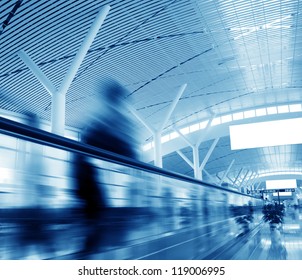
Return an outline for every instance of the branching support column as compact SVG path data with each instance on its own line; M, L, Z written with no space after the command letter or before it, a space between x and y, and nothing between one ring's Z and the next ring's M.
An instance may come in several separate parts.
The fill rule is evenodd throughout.
M109 5L105 5L100 11L97 15L81 45L66 74L59 89L58 90L24 51L20 51L17 53L23 61L30 69L36 77L51 95L52 97L52 111L51 109L52 132L60 135L64 135L65 123L65 116L66 94L81 64L93 41L105 19L109 11L110 7Z
M194 145L192 146L193 156L194 172L194 177L197 179L202 179L202 175L199 167L200 158L199 160L199 145Z

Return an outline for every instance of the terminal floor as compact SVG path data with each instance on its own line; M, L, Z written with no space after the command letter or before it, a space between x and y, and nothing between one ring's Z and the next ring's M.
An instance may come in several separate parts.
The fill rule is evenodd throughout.
M246 242L243 244L241 244L241 249L229 259L258 260L302 260L302 217L298 210L289 209L286 215L283 223L280 229L279 241L276 246L276 244L274 236L268 224L264 224L261 226L259 231Z
M216 220L208 221L199 217L190 220L179 217L165 217L159 216L151 217L147 215L136 215L135 217L107 222L92 227L76 221L72 221L48 224L41 231L41 226L36 224L28 231L22 224L5 220L0 220L0 259L110 259L215 259L262 260L275 259L302 260L302 216L299 210L289 209L280 231L278 246L274 246L271 230L268 224L255 222L255 226L249 231L243 234L233 218L216 217Z

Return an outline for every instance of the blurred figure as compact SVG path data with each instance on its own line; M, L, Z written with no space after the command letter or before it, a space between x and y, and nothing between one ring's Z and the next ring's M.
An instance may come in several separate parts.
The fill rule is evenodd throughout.
M39 150L39 145L35 143L26 140L18 139L18 144L16 166L17 172L20 182L20 189L16 192L15 204L22 207L31 207L36 205L40 196L37 194L37 190L38 180L42 160L41 159L41 149ZM24 124L33 127L38 127L38 122L37 117L33 114L29 113L25 113Z
M270 246L267 259L276 260L286 260L287 258L287 251L285 246L283 245L280 230L280 225L275 225L270 227L271 233L271 246Z
M31 207L43 207L43 203L42 199L43 197L42 188L43 188L42 184L43 164L43 149L42 145L26 141L26 147L25 154L27 154L26 159L22 167L25 173L25 180L26 202ZM30 113L26 114L25 124L34 128L40 128L40 121L37 115Z
M173 195L170 189L171 188L166 187L163 191L162 200L162 206L161 208L163 212L162 217L163 224L167 232L174 230L174 218L175 218L174 214L174 210Z
M126 115L126 108L125 99L127 91L118 83L114 81L108 81L95 100L94 105L89 114L87 123L82 136L82 142L105 150L135 159L138 158L136 139L134 136L133 125ZM82 202L82 208L86 223L87 234L84 249L85 259L91 253L96 253L100 245L101 233L104 229L99 229L98 224L105 219L105 215L107 206L104 191L104 187L100 181L99 171L90 160L90 158L83 155L77 154L75 157L75 162L74 173L76 181L76 194Z
M21 184L22 188L20 192L22 194L21 209L18 209L16 213L16 227L17 233L14 247L12 253L14 259L19 259L34 258L43 259L53 255L54 251L53 237L49 228L50 223L49 218L46 214L46 209L44 204L43 181L43 146L39 144L30 141L20 140L20 148L18 158L18 169L22 172L23 176ZM24 124L34 128L40 128L40 121L37 115L29 112L25 114Z
M125 156L135 159L138 159L138 146L137 139L133 124L127 116L127 107L125 101L127 91L118 82L110 80L101 89L102 91L94 102L93 107L89 115L82 141L90 145Z

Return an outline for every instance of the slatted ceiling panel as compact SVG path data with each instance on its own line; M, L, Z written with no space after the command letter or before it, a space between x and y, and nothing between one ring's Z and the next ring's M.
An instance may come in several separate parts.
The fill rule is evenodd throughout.
M120 20L116 22L116 27L112 28L118 28L126 34L118 39L130 40L141 39L140 35L143 33L145 38L145 36L154 36L149 32L154 32L154 30L149 31L149 27L152 23L158 19L158 12L165 9L165 7L168 7L167 3L171 3L171 1L161 1L160 4L156 2L148 2L151 4L146 7L142 7L139 2L134 2L136 7L130 6L123 6L121 10L121 16ZM159 24L156 26L160 26L160 22ZM127 28L125 33L125 27Z
M110 3L111 9L103 25L84 60L74 81L67 95L66 124L78 126L83 111L89 108L89 95L93 95L96 90L94 82L109 73L125 85L131 94L131 103L153 126L158 126L182 84L189 83L167 126L170 130L171 124L182 125L199 118L206 118L213 113L223 114L235 110L241 110L246 107L300 100L299 91L301 84L301 18L297 14L301 9L301 3L297 1L198 1L191 0L168 1L62 1L24 1L0 38L0 42L3 47L0 72L0 91L6 90L14 104L1 101L1 108L11 108L15 111L22 112L30 108L42 118L50 119L50 96L15 54L20 49L25 50L58 88L82 41L101 6ZM220 152L225 155L224 161L217 156L218 165L214 168L215 172L228 166L233 154ZM0 9L0 21L1 23L17 1L3 1L5 10ZM184 164L181 160L174 163L181 172ZM263 26L277 21L270 27L255 30L255 27ZM297 87L296 93L291 90L284 92L285 87ZM150 133L142 127L146 139L150 139ZM292 150L284 149L282 153L294 154ZM250 159L256 161L257 154L251 154ZM281 28L280 25L290 25L290 28Z
M48 12L52 12L54 9L55 5L50 2L46 2L42 1L39 2L35 1L23 1L22 4L18 10L13 22L12 23L9 28L9 31L11 35L16 32L19 31L21 32L26 30L28 31L32 31L32 29L36 29L36 25L39 24L41 28L45 27L46 25L47 19L45 19L43 15Z
M17 1L18 0L4 0L2 1L1 2L1 8L0 12L1 18L2 16L5 20L7 18L7 14L6 10L7 10L11 11L13 7Z
M128 66L130 72L137 72L138 76L138 80L147 80L151 77L157 76L158 72L162 72L166 70L166 68L171 67L171 62L167 58L166 54L160 49L156 43L152 42L148 42L143 45L139 46L128 46L123 48L118 56L114 55L115 62L121 61L121 64ZM141 69L141 61L144 61L148 69ZM154 62L154 57L159 58L159 63ZM147 52L145 51L152 48L152 52ZM129 51L135 51L130 56Z

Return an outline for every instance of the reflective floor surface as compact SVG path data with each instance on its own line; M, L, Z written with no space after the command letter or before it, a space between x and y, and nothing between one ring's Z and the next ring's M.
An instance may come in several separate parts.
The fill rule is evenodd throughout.
M120 209L115 213L111 213L99 222L90 222L81 218L72 212L63 214L59 211L43 212L36 212L35 219L28 219L24 213L19 210L13 214L1 212L0 233L0 259L153 259L234 259L255 260L279 259L298 260L302 259L302 236L301 223L302 217L301 210L290 208L286 210L286 215L283 225L278 229L272 231L267 223L261 222L261 215L255 215L254 219L247 230L237 223L234 218L226 218L221 215L209 219L199 216L190 217L178 216L169 216L162 212L156 213L141 208L139 212L129 209Z

